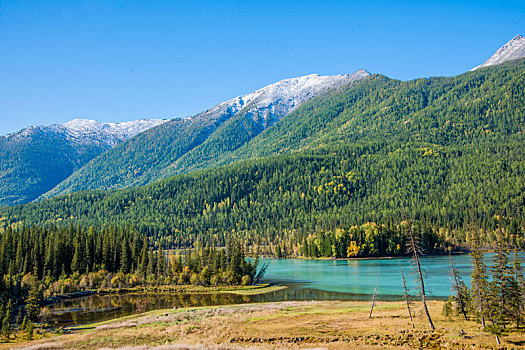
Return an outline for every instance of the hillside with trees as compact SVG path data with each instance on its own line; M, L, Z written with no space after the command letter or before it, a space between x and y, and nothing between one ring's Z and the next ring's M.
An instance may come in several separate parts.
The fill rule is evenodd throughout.
M99 227L133 225L142 233L155 238L166 237L168 246L179 247L190 246L197 240L224 245L228 237L236 237L248 243L278 244L288 252L299 251L308 235L360 226L372 221L392 229L403 220L402 205L413 220L439 235L441 241L460 245L467 240L466 232L472 225L490 232L503 225L518 244L523 245L525 189L524 124L525 120L525 62L520 60L499 66L482 69L453 78L439 78L402 82L376 75L352 87L310 101L255 138L237 153L244 158L257 158L217 168L177 176L142 187L124 190L79 192L45 201L0 209L0 225L4 228L21 225L77 225ZM284 155L260 157L268 153L281 153L287 151ZM432 248L445 249L445 243Z

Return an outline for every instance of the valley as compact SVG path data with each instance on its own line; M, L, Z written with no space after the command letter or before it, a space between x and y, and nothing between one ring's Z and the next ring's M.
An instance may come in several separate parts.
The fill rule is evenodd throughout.
M483 64L457 76L421 78L403 81L361 69L352 74L302 76L286 79L218 104L193 116L171 119L141 119L133 122L105 123L80 118L64 124L30 127L0 138L0 333L5 346L28 345L33 348L152 347L198 348L204 346L278 348L319 346L328 348L437 347L519 347L525 343L521 326L525 309L525 280L521 269L525 247L525 39L518 34Z

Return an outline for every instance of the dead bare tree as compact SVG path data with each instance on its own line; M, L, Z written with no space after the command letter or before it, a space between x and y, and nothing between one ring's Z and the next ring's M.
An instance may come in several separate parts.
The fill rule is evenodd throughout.
M467 320L467 316L465 308L465 303L463 299L464 295L465 286L462 282L459 272L455 266L453 262L451 254L449 254L450 267L451 271L450 271L452 282L452 288L455 293L455 299L460 311L463 315L465 320Z
M412 260L415 269L417 282L419 286L422 301L423 305L424 311L428 319L431 329L435 331L435 327L433 323L427 306L424 279L419 257L421 253L420 247L417 243L412 230L412 226L406 215L405 210L403 205L403 211L405 215L405 219L407 223L409 236L408 249L411 253L413 257Z
M407 307L407 308L413 328L415 328L410 305L410 299L407 288L406 281L404 274L403 269L401 269L402 279L403 283L404 295Z
M375 303L377 296L378 287L379 279L379 273L378 271L378 275L375 288L370 312L369 317L370 319L372 316L372 314Z

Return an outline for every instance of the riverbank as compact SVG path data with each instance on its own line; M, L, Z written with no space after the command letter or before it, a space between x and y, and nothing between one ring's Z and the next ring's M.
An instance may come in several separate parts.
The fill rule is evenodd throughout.
M170 285L148 286L140 286L129 288L117 288L98 290L89 290L70 293L62 295L55 295L44 300L43 305L47 305L67 300L89 296L96 295L123 294L167 293L202 294L207 294L228 293L240 295L254 295L263 294L288 288L287 286L272 284L274 283L264 283L262 284L243 286L205 286L183 285Z
M404 302L378 302L374 309L373 317L369 318L370 302L311 301L250 304L199 308L158 310L69 330L69 334L57 335L47 335L43 338L30 342L15 344L19 347L30 349L78 349L111 348L142 349L146 348L171 349L192 349L206 346L210 349L240 349L244 348L261 349L310 347L332 349L343 349L351 347L378 349L399 347L410 348L418 347L433 348L496 348L495 336L482 332L476 322L442 316L443 301L430 301L429 306L437 331L430 331L426 320L420 313L416 302L415 325L413 329ZM517 348L525 344L525 333L512 332L500 337L505 348ZM14 347L4 344L2 348Z
M374 260L385 260L403 258L411 259L413 255L407 254L406 255L384 256L376 256L354 257L341 258L321 256L320 257L302 256L289 256L285 257L267 256L260 256L260 258L269 259L288 259L307 260L330 261L351 261ZM450 252L437 254L430 254L420 255L424 258L427 257L437 257L453 255L453 256L460 255L466 255L470 254L471 250L458 250ZM494 251L487 251L487 253L491 253ZM253 258L252 255L248 257Z

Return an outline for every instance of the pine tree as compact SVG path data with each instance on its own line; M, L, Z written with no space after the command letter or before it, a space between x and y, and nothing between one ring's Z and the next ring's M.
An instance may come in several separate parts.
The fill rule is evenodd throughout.
M82 254L79 242L79 239L76 235L73 244L74 249L74 253L71 264L71 268L72 272L74 272L81 271L82 259Z
M473 235L473 240L471 256L473 268L471 276L471 286L472 304L481 322L484 331L486 327L486 323L485 321L489 314L488 300L488 286L489 286L486 266L483 260L483 255L480 247L479 232L475 231Z
M495 254L493 258L492 275L492 280L490 284L490 302L491 320L504 328L506 320L509 316L510 307L509 303L511 290L512 278L511 271L509 266L508 249L507 244L502 240L501 233L495 246Z
M2 326L1 331L3 336L7 338L9 338L11 331L11 325L10 327L11 319L11 313L12 305L11 300L9 300L5 311L5 315L2 321Z
M27 333L26 336L26 340L30 341L31 340L33 339L34 331L33 321L29 321L26 328Z
M524 300L525 293L524 292L524 279L523 274L521 268L521 264L518 258L517 252L514 250L513 257L513 262L510 282L509 303L509 309L511 317L516 324L516 328L520 328L521 320L525 305Z
M144 241L142 246L141 255L140 270L143 274L146 278L149 262L148 246L147 239L148 238L144 237Z
M131 266L130 255L130 251L127 240L125 237L122 241L121 245L120 264L120 268L123 273L129 273Z
M35 276L31 276L30 289L28 295L26 299L26 311L27 315L30 320L37 320L40 312L40 305L43 299L43 295L40 284Z
M27 318L27 316L25 316L21 325L21 329L24 330L26 329L28 321Z

